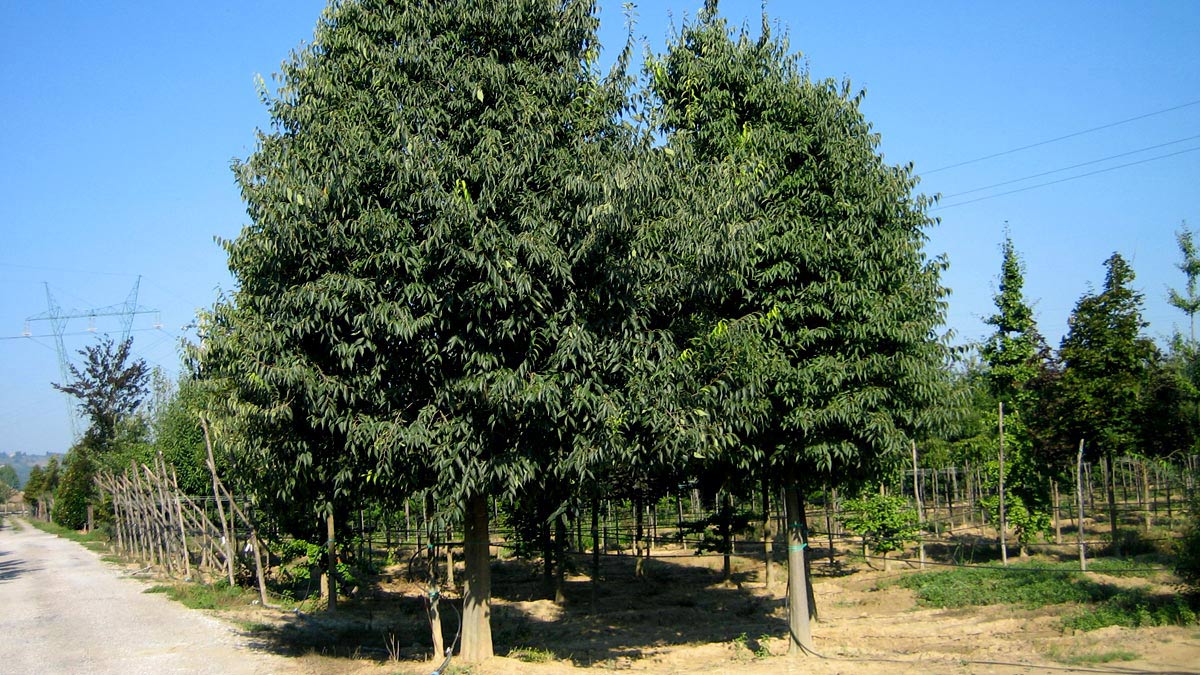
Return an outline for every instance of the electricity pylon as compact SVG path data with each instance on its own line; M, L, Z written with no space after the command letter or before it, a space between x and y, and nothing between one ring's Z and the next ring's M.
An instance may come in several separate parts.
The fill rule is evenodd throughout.
M120 322L122 343L128 339L131 332L134 317L138 314L156 313L157 310L150 309L137 304L141 278L139 274L125 302L94 309L65 312L53 297L48 283L44 281L48 311L26 318L26 322L43 321L49 322L55 344L62 383L66 384L71 377L70 366L70 359L65 348L63 338L69 319L88 318L88 332L96 332L95 318L100 317L116 316ZM74 440L78 440L81 434L79 418L71 395L65 393Z

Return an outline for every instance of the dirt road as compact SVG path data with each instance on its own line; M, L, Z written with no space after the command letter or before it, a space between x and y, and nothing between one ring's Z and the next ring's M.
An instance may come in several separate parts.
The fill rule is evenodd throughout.
M98 555L70 541L47 534L19 522L6 521L0 529L0 674L27 675L32 673L122 675L163 675L174 673L225 675L295 675L305 671L285 658L250 650L234 629L202 613L187 609L159 594L144 594L145 583L123 577L116 568L100 561Z

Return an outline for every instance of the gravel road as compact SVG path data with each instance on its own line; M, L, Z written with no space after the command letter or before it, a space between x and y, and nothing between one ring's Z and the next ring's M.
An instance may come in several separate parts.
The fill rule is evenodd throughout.
M160 594L144 594L145 583L123 577L117 567L101 562L98 555L73 542L50 535L16 520L18 530L9 519L0 529L0 673L18 675L38 674L159 675L174 673L225 675L294 675L304 671L283 657L252 651L233 628L201 612L185 608Z

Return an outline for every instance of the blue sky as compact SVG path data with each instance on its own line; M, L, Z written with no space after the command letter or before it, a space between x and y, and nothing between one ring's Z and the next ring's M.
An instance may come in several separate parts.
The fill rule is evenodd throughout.
M1167 285L1182 286L1174 234L1184 219L1200 229L1200 137L1200 52L1193 39L1200 27L1200 2L786 2L774 1L767 11L807 60L813 77L845 79L868 92L862 108L882 137L881 149L890 163L914 162L924 192L945 194L927 250L951 260L945 282L953 291L948 323L961 342L985 336L1006 222L1027 265L1027 289L1043 333L1057 346L1077 298L1103 283L1102 262L1116 250L1133 262L1151 336L1166 337L1186 320L1164 302ZM66 401L48 385L60 379L48 323L29 323L31 338L21 338L27 317L46 312L45 282L65 311L123 303L140 274L139 304L158 311L134 319L135 353L172 373L177 372L178 345L195 313L232 285L216 237L234 238L247 219L228 165L254 150L255 130L270 123L253 85L256 74L269 79L290 52L308 38L325 3L317 0L265 0L194 3L50 0L8 4L0 31L0 283L0 452L65 452L71 440ZM673 25L696 13L703 0L638 2L636 34L659 51ZM601 1L602 41L610 53L625 41L621 4ZM724 1L720 8L732 23L758 31L761 3ZM64 342L71 353L93 341L87 319L72 319ZM954 168L943 167L1140 117L1129 122ZM1094 175L996 197L992 195L1096 171ZM114 319L97 318L97 332L120 330ZM985 190L974 190L1043 173L1048 175Z

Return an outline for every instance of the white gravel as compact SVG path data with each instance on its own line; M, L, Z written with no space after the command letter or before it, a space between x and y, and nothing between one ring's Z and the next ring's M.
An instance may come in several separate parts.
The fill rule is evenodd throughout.
M290 675L304 671L283 657L251 650L233 628L199 611L190 610L160 594L145 594L146 583L121 576L120 569L100 561L98 555L71 541L49 535L18 521L19 532L9 519L0 530L0 673L18 675L38 674L159 675L175 673L225 675Z

